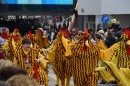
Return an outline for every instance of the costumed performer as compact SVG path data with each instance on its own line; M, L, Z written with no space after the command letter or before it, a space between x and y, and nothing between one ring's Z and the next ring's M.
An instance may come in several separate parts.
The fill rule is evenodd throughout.
M126 39L127 40L121 41L123 42L119 44L121 45L119 46L117 51L115 53L115 61L117 62L116 64L112 62L106 61L105 60L105 65L107 66L106 68L112 75L116 80L118 82L118 86L130 86L130 81L129 83L130 79L130 73L129 75L130 71L130 58L129 60L130 56L130 32L127 28L127 30L125 30L126 37L125 35Z
M38 28L38 30L36 30L36 33L33 39L34 41L33 42L37 44L40 48L45 48L45 49L49 47L50 45L49 44L49 40L48 39L44 34L42 28Z
M116 46L114 46L110 48L105 50L101 50L98 46L92 43L89 39L89 35L87 30L85 30L81 35L78 41L74 46L70 47L69 43L66 40L65 42L65 38L63 39L62 40L64 46L66 51L65 56L65 58L71 60L69 59L73 59L73 63L71 67L74 78L74 86L86 86L84 85L91 86L97 86L98 75L95 70L96 67L98 67L98 60L99 58L103 60L104 61L109 60L113 51L114 50Z
M32 48L31 48L30 44L31 46L31 40L27 38L24 38L22 41L22 47L17 50L15 50L14 59L14 61L13 61L15 65L24 69L28 72L28 75L33 77L37 80L40 85L43 85L48 86L48 76L44 70L47 70L48 66L48 63L49 61L45 59L45 57L39 53L39 50Z

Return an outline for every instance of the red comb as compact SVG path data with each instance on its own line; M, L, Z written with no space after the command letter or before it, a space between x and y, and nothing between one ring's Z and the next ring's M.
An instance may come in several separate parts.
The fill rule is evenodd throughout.
M18 28L13 29L17 32L19 32Z
M28 34L31 40L33 37L31 30L30 31L29 29Z
M68 39L69 33L65 28L64 30L60 30L59 32L60 34L64 34L66 38L67 37Z
M63 32L64 34L68 39L69 33L68 31L64 29Z
M124 31L124 35L125 33L127 35L129 40L130 40L130 30L128 28Z
M85 29L84 31L87 37L88 37L89 33L88 34L88 29Z

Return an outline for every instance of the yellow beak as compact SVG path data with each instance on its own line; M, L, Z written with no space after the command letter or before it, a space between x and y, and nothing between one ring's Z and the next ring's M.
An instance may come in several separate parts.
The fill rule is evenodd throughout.
M89 47L89 43L87 39L85 42L85 44L88 48Z
M130 45L130 41L129 39L126 43L126 44Z

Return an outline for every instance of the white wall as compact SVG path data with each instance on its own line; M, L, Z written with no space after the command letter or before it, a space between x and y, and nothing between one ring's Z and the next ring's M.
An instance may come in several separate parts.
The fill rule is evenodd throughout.
M130 14L130 0L78 0L78 14L81 15L95 15L110 14ZM84 12L81 11L81 9L84 9Z
M130 14L130 0L101 0L101 2L102 8L101 6L102 13L100 14Z
M117 15L112 17L118 20L116 21L120 21L120 24L122 28L130 27L130 15Z
M78 14L81 15L96 15L94 14L99 15L101 14L101 0L78 0ZM84 9L84 12L80 11L83 9Z

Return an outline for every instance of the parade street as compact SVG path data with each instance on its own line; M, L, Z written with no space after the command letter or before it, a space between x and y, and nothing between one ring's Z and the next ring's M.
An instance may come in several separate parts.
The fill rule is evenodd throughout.
M55 84L56 78L54 73L52 69L52 65L50 65L48 71L49 69L49 75L48 73L49 77L49 86L55 86ZM110 84L98 84L98 86L116 86L118 85ZM71 85L69 86L74 86L73 81L73 80L72 78L70 83ZM100 81L99 80L99 82L100 82Z

